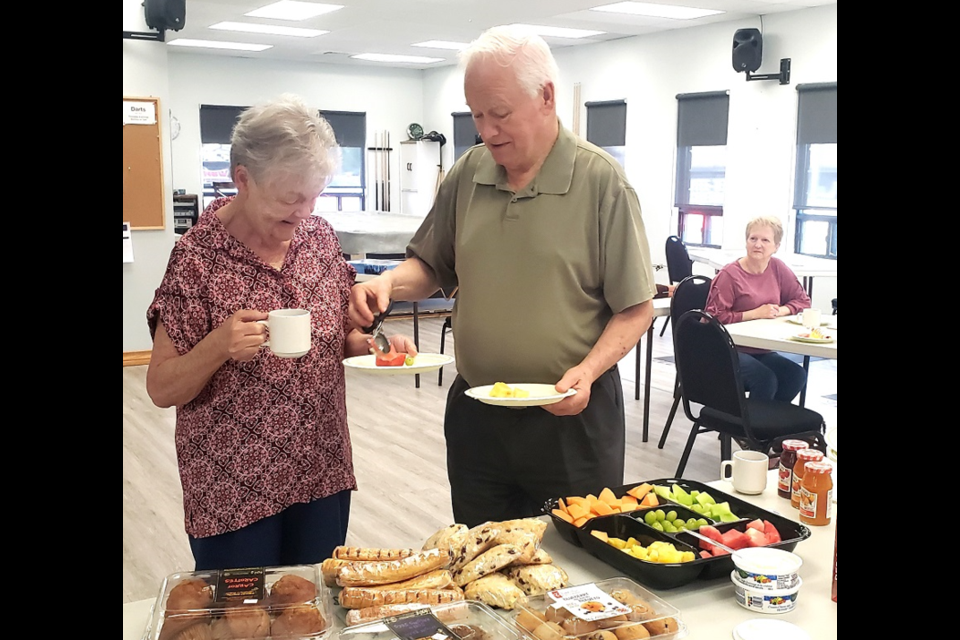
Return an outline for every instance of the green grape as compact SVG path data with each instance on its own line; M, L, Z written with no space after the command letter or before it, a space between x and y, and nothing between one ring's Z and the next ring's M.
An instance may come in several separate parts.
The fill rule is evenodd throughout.
M708 522L705 518L701 518L697 520L697 524L700 526L708 526Z
M690 518L686 521L686 525L688 529L694 529L698 527L698 520L694 518Z
M672 510L666 513L666 520L673 522L677 519L677 512L674 510Z
M661 509L657 509L655 512L658 521L662 522L666 520L666 513Z
M676 520L674 523L675 528L676 526L677 531L686 531L687 527L685 522L681 520Z
M664 531L664 526L659 521L655 521L651 526L655 529L659 531Z
M648 510L644 515L643 519L648 525L652 525L657 522L657 515L654 510Z
M670 533L677 533L677 528L673 524L673 523L669 521L662 522L663 531Z

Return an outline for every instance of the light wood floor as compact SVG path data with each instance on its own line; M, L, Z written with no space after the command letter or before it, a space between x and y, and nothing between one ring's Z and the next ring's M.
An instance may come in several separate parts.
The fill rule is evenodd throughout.
M353 498L348 545L419 547L433 531L452 522L442 427L444 400L456 370L451 366L445 371L443 387L438 386L436 374L422 376L420 389L415 389L412 376L370 378L347 371L348 416L359 488ZM194 568L183 525L182 500L173 441L175 411L155 408L145 393L145 366L123 368L123 603L155 596L165 575ZM656 445L671 405L675 371L672 363L657 359L673 355L669 331L659 338L660 318L655 336L651 395L650 442L641 442L643 399L634 400L635 353L631 351L620 364L626 400L627 429L626 481L672 477L691 425L680 410L664 450L659 450ZM836 400L824 397L837 392L837 361L812 362L806 406L823 413L828 426L836 425ZM719 443L706 435L697 440L684 476L706 482L718 477ZM421 321L421 351L438 352L441 319ZM412 334L412 323L401 320L387 324L388 332ZM445 351L453 352L449 334Z

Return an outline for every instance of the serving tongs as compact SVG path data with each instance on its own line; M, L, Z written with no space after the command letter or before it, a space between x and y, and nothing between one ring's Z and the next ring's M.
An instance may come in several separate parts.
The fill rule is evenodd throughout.
M374 343L379 350L383 353L389 353L391 347L388 339L382 331L382 327L385 320L392 310L394 303L391 299L386 310L375 316L372 325L364 330L365 333L372 334Z

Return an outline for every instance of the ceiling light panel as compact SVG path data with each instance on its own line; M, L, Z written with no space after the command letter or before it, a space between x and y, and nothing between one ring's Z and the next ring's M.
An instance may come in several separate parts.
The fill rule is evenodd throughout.
M250 17L267 18L294 21L301 21L342 9L343 5L317 3L292 0L282 0L275 3L267 5L245 14Z
M723 11L696 8L672 5L666 5L628 1L594 7L589 10L593 11L662 18L681 20L686 20L724 13Z
M469 46L468 43L434 40L412 44L411 46L427 48L433 48L449 50L462 50Z
M541 25L523 24L513 24L512 27L516 27L524 29L541 36L562 38L575 39L590 37L604 34L604 31L589 30L555 27Z
M252 51L257 52L272 48L272 45L264 44L258 44L218 41L213 41L198 39L178 38L167 43L168 45L173 46L191 47L245 51Z
M368 61L392 63L415 63L426 64L444 61L444 58L437 58L416 56L370 53L352 55L351 58Z
M251 23L229 22L220 22L209 27L210 29L219 30L261 34L280 35L285 36L311 38L328 33L330 31L293 27L279 26Z

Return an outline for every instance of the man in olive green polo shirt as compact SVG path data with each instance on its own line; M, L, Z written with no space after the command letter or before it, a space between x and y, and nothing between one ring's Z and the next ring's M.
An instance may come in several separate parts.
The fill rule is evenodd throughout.
M449 392L445 417L448 468L455 521L471 525L538 514L547 498L583 494L623 483L624 456L623 392L615 364L635 345L652 320L653 274L638 198L612 157L564 129L557 120L555 100L556 64L543 39L500 26L485 33L463 53L466 99L484 143L469 150L453 167L440 187L434 206L408 247L408 259L393 270L352 289L350 316L361 327L371 324L375 309L385 309L390 300L420 300L440 289L458 289L453 318L458 375ZM575 388L576 394L550 405L520 409L490 406L464 396L468 388L497 382L554 384L559 394Z

